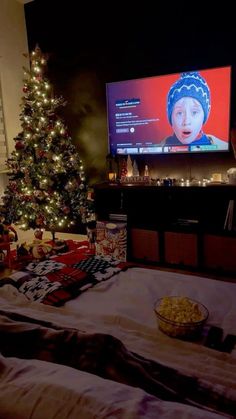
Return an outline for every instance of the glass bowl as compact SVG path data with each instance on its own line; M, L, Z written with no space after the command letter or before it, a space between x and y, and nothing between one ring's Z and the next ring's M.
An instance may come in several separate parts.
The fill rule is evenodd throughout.
M169 296L158 299L155 305L154 310L157 318L159 329L169 336L184 339L195 339L200 337L203 327L209 316L209 311L204 305L199 302L188 297L176 296Z

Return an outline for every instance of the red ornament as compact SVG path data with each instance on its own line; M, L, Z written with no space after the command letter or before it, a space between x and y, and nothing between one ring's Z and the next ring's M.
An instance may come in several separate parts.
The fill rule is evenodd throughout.
M24 93L28 92L28 87L26 86L23 87L23 91Z
M11 190L12 191L16 192L17 190L17 183L14 181L9 181L9 186Z
M32 201L32 197L28 195L22 195L22 199L23 198L25 202L31 202Z
M38 158L41 158L45 157L46 153L44 150L36 150L36 154Z
M65 214L69 214L70 210L71 209L67 206L64 206L62 209L63 213Z
M36 225L39 226L43 226L44 224L44 217L40 215L40 217L39 215L36 219Z
M23 141L17 141L15 145L15 149L17 150L21 150L25 148L25 145Z

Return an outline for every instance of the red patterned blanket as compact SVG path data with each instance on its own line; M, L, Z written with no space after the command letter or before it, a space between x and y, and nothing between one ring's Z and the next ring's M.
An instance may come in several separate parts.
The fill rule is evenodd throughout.
M69 251L63 254L51 257L42 261L32 261L25 266L24 269L14 272L0 281L0 287L10 284L16 288L30 300L41 302L48 305L61 306L67 301L78 296L81 293L102 281L109 279L122 270L125 270L132 265L126 262L121 262L110 257L105 257L93 255L88 253L88 249L87 242L78 242L77 245L72 241L68 241Z

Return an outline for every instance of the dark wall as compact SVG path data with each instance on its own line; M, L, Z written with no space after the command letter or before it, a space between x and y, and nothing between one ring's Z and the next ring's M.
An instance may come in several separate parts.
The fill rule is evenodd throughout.
M208 16L204 6L198 2L193 13L188 1L166 6L166 10L160 3L156 4L155 9L146 2L140 8L136 5L127 10L127 3L114 3L112 7L89 3L85 4L71 0L60 2L52 0L36 0L25 5L26 21L30 51L38 43L42 50L50 54L48 65L50 80L54 85L56 95L63 95L68 105L60 112L84 162L89 182L92 183L104 180L106 175L107 135L106 102L105 86L107 82L165 74L197 69L211 68L219 66L232 65L232 94L231 127L236 126L235 88L236 80L236 25L231 19L234 15L231 9L214 6L214 19L211 11ZM207 177L213 172L220 172L224 174L229 167L236 165L232 149L230 153L187 156L144 156L137 159L142 170L144 164L149 164L152 176Z

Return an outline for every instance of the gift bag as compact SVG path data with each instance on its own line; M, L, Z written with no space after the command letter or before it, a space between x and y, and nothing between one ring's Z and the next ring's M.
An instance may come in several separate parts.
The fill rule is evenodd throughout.
M104 256L110 256L121 261L126 261L127 257L127 222L105 221L97 221L96 230L97 230L96 235L96 254Z

